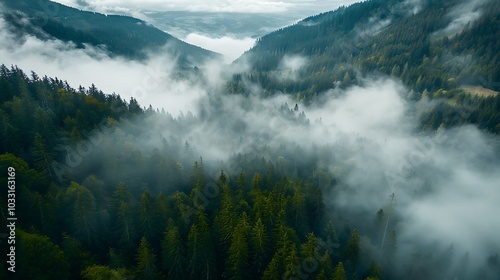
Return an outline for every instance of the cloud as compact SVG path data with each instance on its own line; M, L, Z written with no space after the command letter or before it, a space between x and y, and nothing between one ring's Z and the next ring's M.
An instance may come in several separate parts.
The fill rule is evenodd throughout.
M130 61L122 57L111 58L102 50L88 46L84 49L76 49L74 45L57 40L49 40L43 41L33 36L25 36L21 39L10 33L4 20L0 18L0 39L3 43L0 51L1 63L8 65L16 65L27 71L34 71L42 76L59 77L63 78L74 87L80 85L87 87L94 84L100 89L107 93L115 92L128 101L133 95L144 107L150 104L159 104L176 115L180 111L186 112L193 109L192 100L202 93L202 89L193 84L178 81L172 77L176 59L168 55L168 45L161 55L156 54L154 58L144 62Z
M279 81L297 81L300 77L300 72L303 67L307 65L308 59L302 56L294 55L290 56L286 54L282 59L274 72L272 72L272 76Z
M464 29L466 25L477 20L481 16L482 12L481 8L488 0L475 0L471 1L467 1L458 4L454 7L451 10L448 14L447 17L451 19L451 21L448 26L441 30L437 31L432 35L437 36L451 36L456 34L460 32Z
M199 46L208 50L223 54L225 59L225 63L230 63L236 59L253 46L255 42L255 39L247 37L241 39L233 38L225 36L220 38L211 38L207 36L194 33L192 33L182 40L188 43Z
M405 10L410 14L412 14L414 15L421 11L425 3L424 4L423 0L405 0L398 8Z
M212 1L190 0L170 0L166 1L160 0L99 0L58 0L55 1L69 6L89 9L100 12L108 13L114 11L173 11L177 10L188 11L219 12L263 13L295 13L304 17L317 13L333 10L342 5L348 5L357 2L357 0L338 0L334 1L322 0L296 0L290 1L270 0L266 1L260 0L240 0L236 1L220 0Z

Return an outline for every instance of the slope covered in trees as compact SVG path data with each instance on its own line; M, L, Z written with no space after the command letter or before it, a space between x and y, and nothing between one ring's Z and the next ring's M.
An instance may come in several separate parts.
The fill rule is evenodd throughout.
M500 3L496 1L477 1L471 4L465 1L409 1L395 0L389 1L371 0L307 18L292 26L281 29L260 38L256 46L242 56L239 62L248 61L251 65L251 71L235 76L229 86L230 91L239 93L248 91L243 86L245 81L257 83L269 94L278 91L294 95L295 99L309 103L317 102L317 96L333 87L343 88L362 83L365 78L375 75L389 75L402 80L404 84L414 91L410 99L417 100L425 93L431 96L444 96L451 98L456 93L463 92L461 86L466 85L475 85L498 91L500 78L499 42L500 32ZM479 17L456 30L451 28L459 22L467 20L466 16L473 12L478 13ZM306 61L297 67L286 63L295 57L302 57ZM296 74L290 78L290 71Z
M401 1L386 1L400 10L389 9L384 1L369 1L310 18L262 38L254 50L253 72L236 76L225 89L216 87L199 102L197 115L187 112L175 117L163 110L142 107L135 99L126 101L116 94L105 94L94 86L73 88L63 80L25 73L16 67L0 66L0 170L16 169L16 274L9 274L4 253L1 266L0 279L206 279L496 279L500 272L495 216L475 214L496 212L500 145L496 133L500 132L500 96L474 96L460 90L460 83L475 83L469 73L481 73L487 80L498 73L487 52L496 49L496 26L486 28L497 19L486 15L453 37L418 38L400 28L415 28L415 34L433 34L447 27L443 18L452 8L451 1L431 2L415 15L407 13ZM362 87L334 93L349 95L328 100L322 99L321 90L331 88L337 77L343 77L335 86L345 88L364 81L360 78L373 71L398 77L412 90L401 90L409 102L399 102L398 94L383 94L395 89L376 85L374 92ZM278 104L285 97L264 99L254 96L221 94L227 89L234 93L248 93L248 81L262 85L264 97L282 91L295 94L296 99L325 104L321 115L317 108ZM442 58L445 44L447 53L483 57L467 67L458 67L454 61ZM204 85L202 70L195 69L184 88ZM7 192L0 193L0 216L6 221ZM366 37L361 35L368 25L379 28ZM489 1L483 15L498 12ZM273 67L284 58L292 59L277 71ZM384 102L391 103L380 111L370 111ZM468 123L477 124L479 131L468 126L447 130ZM1 172L0 183L7 186L7 174ZM8 252L7 242L0 242L0 251ZM292 57L301 49L308 58ZM408 61L408 67L397 68L400 61ZM383 102L369 98L375 91ZM353 97L366 100L347 103ZM299 31L303 40L293 39ZM391 78L378 83L392 84ZM309 113L319 118L308 120ZM346 130L337 128L347 122ZM287 79L275 79L284 73ZM490 82L484 86L496 89Z
M141 20L126 16L106 15L93 12L83 11L46 0L2 1L3 9L3 17L12 29L20 35L31 34L43 39L55 38L67 42L72 42L79 48L84 48L86 44L96 47L103 47L113 56L119 55L135 59L142 59L146 57L148 51L158 51L167 44L168 49L162 51L169 51L173 57L179 56L179 62L183 64L198 65L207 59L219 57L218 54L184 42L160 30Z
M377 276L380 272L359 259L359 238L355 230L345 228L339 233L325 214L322 190L311 176L313 166L256 158L249 154L239 154L227 164L239 166L238 172L210 171L201 158L196 159L188 142L183 143L174 137L162 139L157 147L143 151L140 137L146 133L145 119L160 119L163 126L179 133L191 123L193 116L173 118L168 114L142 108L133 100L126 102L116 95L106 95L94 87L74 89L61 80L38 76L33 72L29 78L21 69L2 66L0 74L1 103L0 107L1 125L0 168L5 169L10 166L16 169L17 179L17 272L12 279L51 279L57 275L57 279L124 279L130 277L141 279L157 279L162 276L171 279L291 279L300 275L329 280L334 274ZM6 204L7 198L3 192L0 196L2 210ZM1 174L2 184L8 179ZM339 268L339 261L347 265Z

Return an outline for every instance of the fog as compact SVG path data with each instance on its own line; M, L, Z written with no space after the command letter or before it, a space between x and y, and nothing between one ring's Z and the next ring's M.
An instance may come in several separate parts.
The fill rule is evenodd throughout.
M93 11L105 13L114 13L118 12L128 14L136 14L141 11L145 11L149 10L156 11L192 11L215 12L261 13L287 13L296 15L300 17L304 17L330 10L333 10L343 5L350 5L360 0L308 0L276 1L272 0L266 1L226 1L222 0L212 1L190 0L167 0L169 1L161 0L122 0L118 1L114 0L55 0L58 2L70 6Z
M250 37L240 38L236 38L225 36L218 38L212 38L206 35L199 34L195 33L190 33L182 40L188 43L222 54L224 57L224 62L229 64L251 48L255 44L255 39Z
M409 14L416 14L421 11L425 4L423 0L407 0L402 3L402 7L403 9L408 11Z
M443 29L436 32L435 34L439 36L440 35L452 36L459 33L470 23L481 17L482 11L481 7L491 0L474 0L472 1L458 1L459 3L451 9L447 16L450 20L450 23Z
M111 58L102 50L90 47L80 50L58 40L41 41L31 36L20 39L8 32L3 19L0 23L0 62L7 65L15 64L28 73L31 69L39 74L67 80L72 87L95 85L106 93L117 93L127 100L133 96L143 105L165 110L171 114L147 114L134 125L126 122L117 125L91 155L84 158L78 172L100 169L98 176L106 181L103 176L115 177L114 155L135 156L134 150L146 155L162 148L165 139L172 153L176 152L180 163L187 166L202 157L211 175L225 169L233 177L240 171L234 163L238 154L267 160L285 166L284 173L293 178L292 166L307 167L315 171L322 170L336 180L320 180L314 171L304 175L305 179L318 181L323 191L329 217L333 217L339 231L356 227L362 236L361 254L375 259L383 265L384 273L393 279L496 279L498 267L491 264L500 249L500 220L496 216L500 211L500 171L498 138L481 131L473 126L422 132L417 129L417 115L435 105L424 100L417 102L405 100L409 90L393 78L381 76L369 79L358 78L360 85L344 89L332 89L319 95L322 100L308 107L277 91L272 97L263 97L259 86L244 80L245 86L251 89L250 96L226 95L225 90L226 80L234 73L245 72L247 65L229 67L221 61L212 61L199 66L199 73L190 72L179 75L174 68L175 58L168 55L168 45L161 54L150 53L150 59L142 63L121 58ZM285 57L281 64L276 66L276 79L294 79L308 62L308 57ZM379 218L383 226L376 225L377 212L384 208L384 215ZM185 143L189 144L188 153L182 153L181 149ZM123 165L122 170L132 176L134 172ZM119 149L129 147L127 153ZM394 202L389 200L394 193Z
M176 57L168 55L168 45L158 54L143 62L131 61L122 57L110 58L105 51L87 45L85 49L76 49L74 45L57 40L49 40L43 41L33 36L25 36L20 39L11 33L2 17L0 21L0 40L2 44L0 51L0 62L8 66L15 65L27 72L34 71L40 76L58 77L67 81L73 87L83 86L88 87L92 84L108 94L115 93L128 100L133 96L144 106L151 104L162 104L162 107L176 115L181 111L193 110L192 101L203 93L201 89L197 90L196 85L189 85L172 78L175 73L172 71L175 66Z

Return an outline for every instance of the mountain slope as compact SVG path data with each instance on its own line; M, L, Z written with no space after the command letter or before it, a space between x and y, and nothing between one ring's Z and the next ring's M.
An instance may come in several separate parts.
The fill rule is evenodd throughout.
M409 5L410 1L396 0L385 1L379 0L370 0L308 18L292 26L278 30L259 39L257 45L242 56L239 61L251 61L252 71L246 76L250 81L259 83L267 92L280 91L294 94L299 101L312 102L317 94L336 86L345 87L359 83L358 77L376 73L390 75L399 78L409 87L417 92L459 89L463 85L479 85L498 91L500 86L493 81L500 81L500 40L500 3L496 1L486 1L460 2L447 0L433 1L420 1L421 7ZM291 57L302 57L307 62L298 69L291 69L297 73L293 79L275 79L290 70L283 66L283 61ZM476 20L460 26L468 17L480 15ZM244 90L234 84L238 82L236 78L231 89L236 92ZM457 26L464 29L456 30Z
M119 55L135 59L144 59L148 50L158 50L167 44L173 55L178 56L181 63L195 64L208 58L219 57L216 53L186 43L152 26L141 20L127 16L107 15L75 9L49 1L27 0L14 1L0 0L5 7L3 17L14 32L21 34L31 34L43 39L54 38L75 43L77 47L82 48L87 44L97 47L104 47L112 55Z

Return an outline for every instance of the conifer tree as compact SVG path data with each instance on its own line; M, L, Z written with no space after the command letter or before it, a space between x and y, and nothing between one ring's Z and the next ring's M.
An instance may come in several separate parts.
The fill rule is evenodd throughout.
M343 264L342 262L339 262L336 267L334 272L333 279L334 280L347 280L344 269Z
M175 226L173 221L171 218L168 223L167 230L165 233L164 239L162 243L162 262L163 266L167 272L168 279L185 279L186 276L185 271L186 267L185 258L185 249L177 226Z
M151 249L145 237L142 237L138 250L137 255L137 265L135 273L137 279L149 280L160 279L160 274L156 266L156 257L154 253Z

